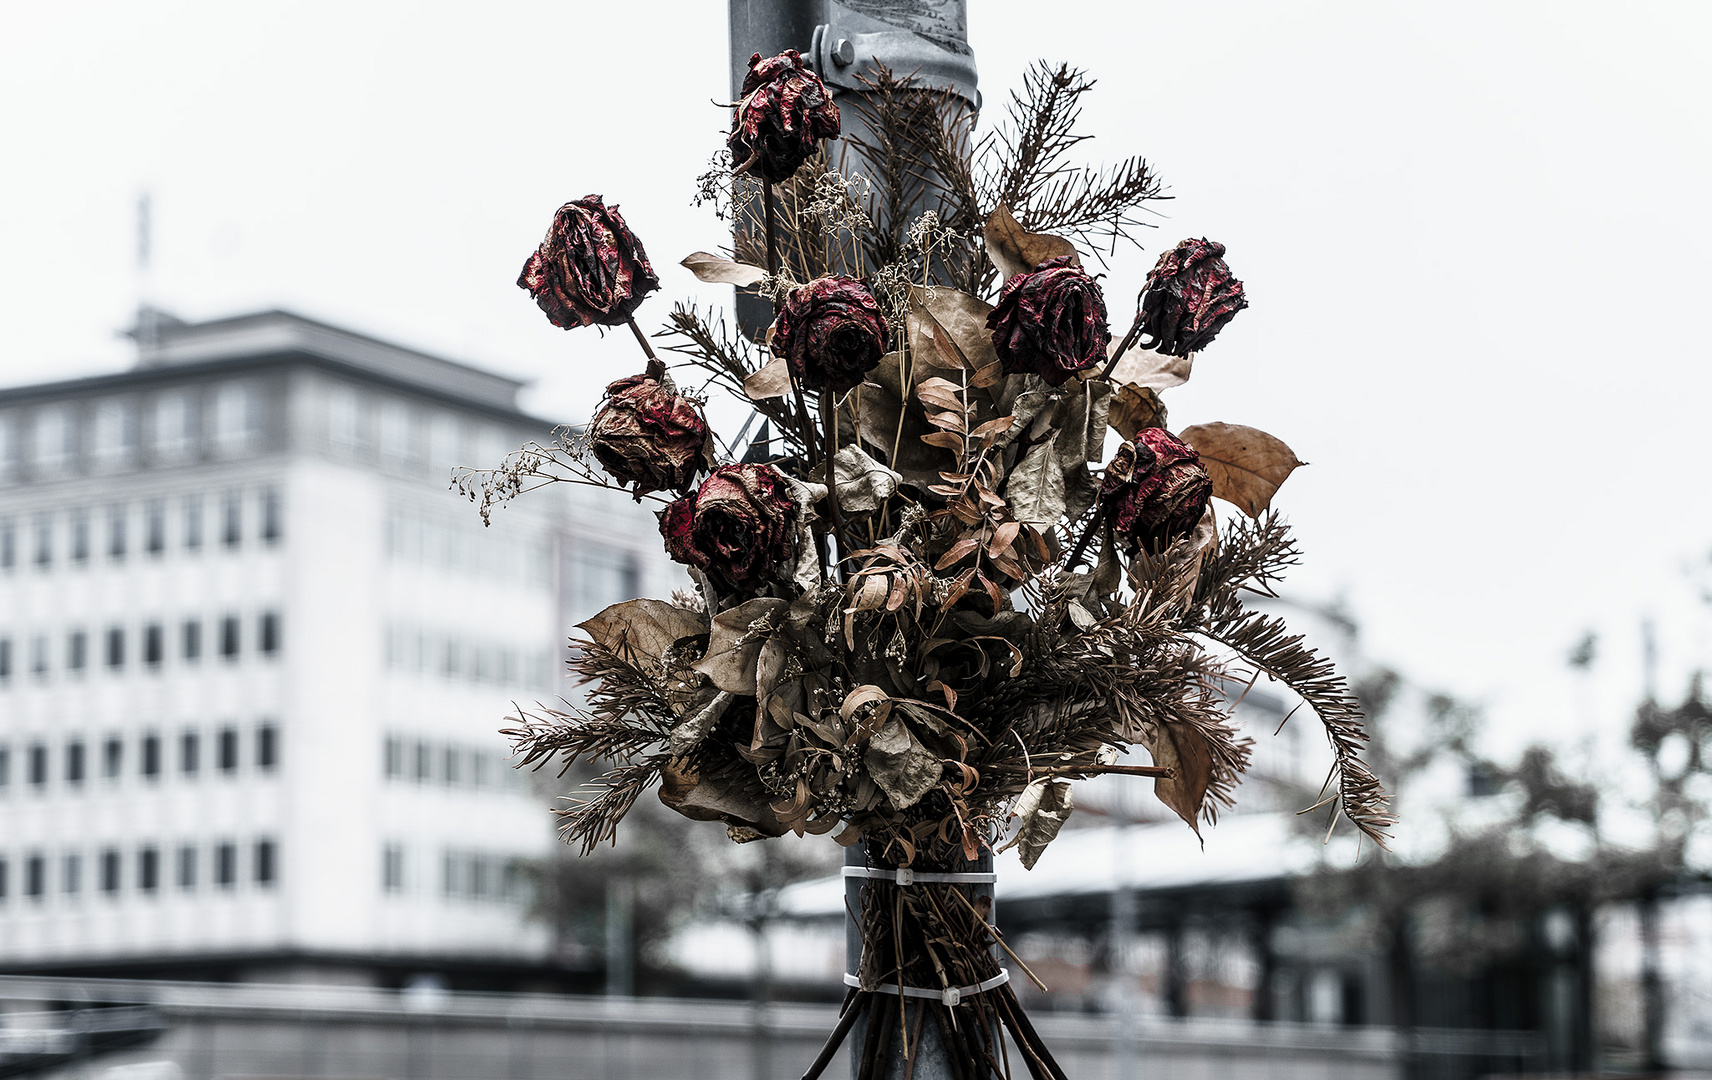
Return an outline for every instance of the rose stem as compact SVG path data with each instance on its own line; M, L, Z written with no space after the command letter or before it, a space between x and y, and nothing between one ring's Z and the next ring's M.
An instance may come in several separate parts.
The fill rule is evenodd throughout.
M836 530L843 530L844 524L835 481L834 467L837 450L837 406L829 389L822 393L821 408L825 432L825 444L824 459L827 463L826 476L830 516Z
M632 316L628 317L627 323L648 358L647 377L658 380L665 372L665 366L659 359Z
M1104 515L1104 508L1098 508L1093 518L1081 534L1070 555L1065 565L1067 570L1073 570L1080 561L1091 539L1094 532L1102 522Z
M803 1075L802 1080L818 1080L845 1039L852 1025L867 1008L871 995L852 987L846 998L845 1008L821 1052Z
M770 181L763 181L763 195L767 266L768 272L776 279L780 272L780 262L778 252L774 184ZM809 468L817 464L817 448L813 425L799 381L793 377L792 387ZM776 316L778 303L775 299L774 304ZM779 287L776 280L772 287Z
M1125 353L1138 339L1142 328L1142 314L1138 307L1137 315L1132 326L1120 343L1118 348L1102 371L1101 378L1109 378L1112 372Z

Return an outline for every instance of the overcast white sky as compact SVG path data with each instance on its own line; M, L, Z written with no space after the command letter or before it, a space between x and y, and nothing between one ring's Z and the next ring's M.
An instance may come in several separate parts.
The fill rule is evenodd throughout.
M1222 240L1253 301L1168 400L1176 427L1210 419L1253 424L1284 438L1307 462L1279 496L1310 556L1295 582L1305 596L1346 598L1374 655L1489 706L1504 741L1622 727L1640 684L1638 623L1658 618L1666 695L1712 651L1712 634L1687 569L1712 551L1705 434L1712 384L1704 299L1712 272L1712 4L1271 2L1116 3L973 0L970 34L991 106L1036 56L1086 67L1101 81L1086 110L1092 162L1145 153L1177 196L1147 250L1120 260L1107 294L1120 322L1160 247L1195 234ZM121 369L130 357L118 337L136 304L133 217L138 190L154 192L157 299L190 319L279 306L535 379L528 407L554 419L584 416L601 386L638 366L628 335L567 334L548 325L513 280L559 202L593 192L621 205L660 269L665 290L639 312L645 326L698 288L676 259L722 242L720 223L689 205L694 179L721 141L726 83L725 5L714 0L635 3L91 2L69 5L0 0L0 384ZM1587 627L1605 636L1592 683L1570 679L1562 658Z

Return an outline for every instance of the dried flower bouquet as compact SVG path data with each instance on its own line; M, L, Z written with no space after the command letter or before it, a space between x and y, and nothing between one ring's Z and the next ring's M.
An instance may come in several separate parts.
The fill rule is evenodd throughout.
M1380 843L1390 822L1382 788L1357 755L1365 739L1357 704L1340 676L1276 618L1243 606L1244 591L1267 595L1299 553L1270 501L1299 461L1279 439L1237 424L1201 423L1170 433L1160 393L1189 379L1193 359L1248 302L1218 243L1188 239L1158 258L1127 331L1113 335L1100 282L1082 261L1135 237L1138 207L1161 195L1157 178L1139 158L1102 172L1066 165L1085 79L1067 68L1035 68L1001 128L976 143L956 101L884 74L857 101L858 129L839 140L839 107L794 52L755 61L734 111L725 173L702 178L703 188L737 224L735 258L696 252L683 262L702 279L757 290L777 314L760 348L694 308L677 306L660 334L669 368L633 320L657 280L639 241L599 196L565 204L519 280L556 326L630 326L648 357L644 373L613 383L590 423L460 481L483 510L543 481L599 484L658 501L664 550L688 568L695 592L615 604L584 623L572 671L588 686L586 705L522 712L509 732L527 765L601 760L611 767L560 812L564 837L587 850L607 839L646 788L688 818L723 822L737 842L796 832L864 843L872 866L955 873L982 853L1015 846L1031 868L1072 812L1072 781L1113 771L1154 777L1157 797L1193 828L1213 822L1246 768L1250 746L1231 726L1225 688L1265 677L1290 687L1325 727L1336 759L1322 804ZM954 884L871 880L864 888L862 966L823 1066L857 1016L887 1017L876 994L890 987L947 992L925 1001L899 992L895 1020L868 1024L861 1075L882 1075L894 1035L907 1057L927 1015L968 1076L1009 1069L999 1025L1010 1031L1032 1076L1062 1076L1006 985L972 993L1000 975L986 909ZM754 415L731 444L716 439L685 376L742 396ZM1120 765L1120 754L1139 744L1154 764Z

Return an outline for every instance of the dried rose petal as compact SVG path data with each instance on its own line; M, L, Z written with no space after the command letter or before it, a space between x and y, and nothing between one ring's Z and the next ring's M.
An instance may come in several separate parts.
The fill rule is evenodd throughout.
M788 180L815 151L819 139L835 137L840 133L840 113L822 79L807 68L797 50L789 50L764 60L758 52L752 56L733 115L733 125L727 141L737 171L750 173L776 184Z
M538 250L527 260L517 284L530 292L553 324L566 329L593 324L616 326L625 324L646 295L660 287L644 250L615 207L607 208L597 194L562 205Z
M1145 428L1119 449L1104 471L1099 500L1107 520L1132 551L1138 544L1157 554L1179 538L1192 532L1202 517L1211 495L1212 482L1195 449L1161 428Z
M712 435L698 404L678 393L674 386L643 374L615 381L606 388L606 399L591 421L587 432L593 452L611 476L625 484L635 484L636 497L658 490L683 491L691 485L699 472L712 467Z
M1016 275L1005 282L997 305L987 318L995 350L1007 374L1035 373L1053 386L1061 385L1075 373L1105 361L1110 340L1106 308L1099 285L1067 256L1047 260L1034 270Z
M844 393L862 382L865 374L877 366L886 350L888 326L875 297L864 283L850 278L831 276L818 278L790 292L781 306L771 342L772 353L786 358L792 375L808 388Z
M1179 356L1204 349L1237 312L1248 306L1242 282L1235 278L1223 258L1225 245L1202 238L1185 240L1162 256L1147 278L1142 303L1143 332L1154 341L1151 347L1162 353Z
M677 562L717 573L740 590L761 587L789 562L793 553L797 508L782 474L768 464L733 464L716 467L695 492L671 503L661 516L660 526L668 555Z

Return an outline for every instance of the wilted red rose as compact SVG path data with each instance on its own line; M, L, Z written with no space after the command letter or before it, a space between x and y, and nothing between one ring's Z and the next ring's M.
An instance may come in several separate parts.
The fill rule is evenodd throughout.
M588 426L591 449L608 472L623 484L635 484L636 497L658 490L684 491L692 484L697 474L713 466L712 434L698 404L678 393L669 379L657 380L645 374L614 381L606 389L606 398Z
M675 561L720 574L737 588L755 588L772 578L792 557L798 508L781 473L768 464L733 464L716 467L695 493L676 500L663 512L660 525L668 555Z
M1205 348L1237 312L1248 306L1242 282L1235 278L1223 258L1226 249L1222 244L1202 238L1185 240L1162 256L1148 276L1142 300L1142 329L1153 341L1152 348L1161 353L1180 356Z
M1012 276L1004 285L997 305L986 319L997 354L1008 374L1035 373L1053 386L1061 385L1073 375L1105 360L1110 339L1106 307L1098 284L1066 255L1043 262L1036 269Z
M1211 494L1212 482L1195 449L1161 428L1145 428L1120 448L1106 468L1100 490L1100 505L1115 531L1133 549L1138 543L1156 553L1193 531L1203 516Z
M728 144L735 168L776 184L790 178L815 151L817 141L840 134L840 113L822 79L807 68L797 50L788 51L763 59L759 53L752 55L735 109Z
M527 260L517 284L529 291L554 325L567 328L597 324L623 326L646 295L660 287L644 250L615 207L605 207L600 196L593 195L562 205L538 250Z
M791 291L780 308L770 345L773 353L786 358L792 375L808 388L844 393L862 382L866 373L876 367L886 350L888 325L872 292L864 283L847 277L829 276L815 279Z

